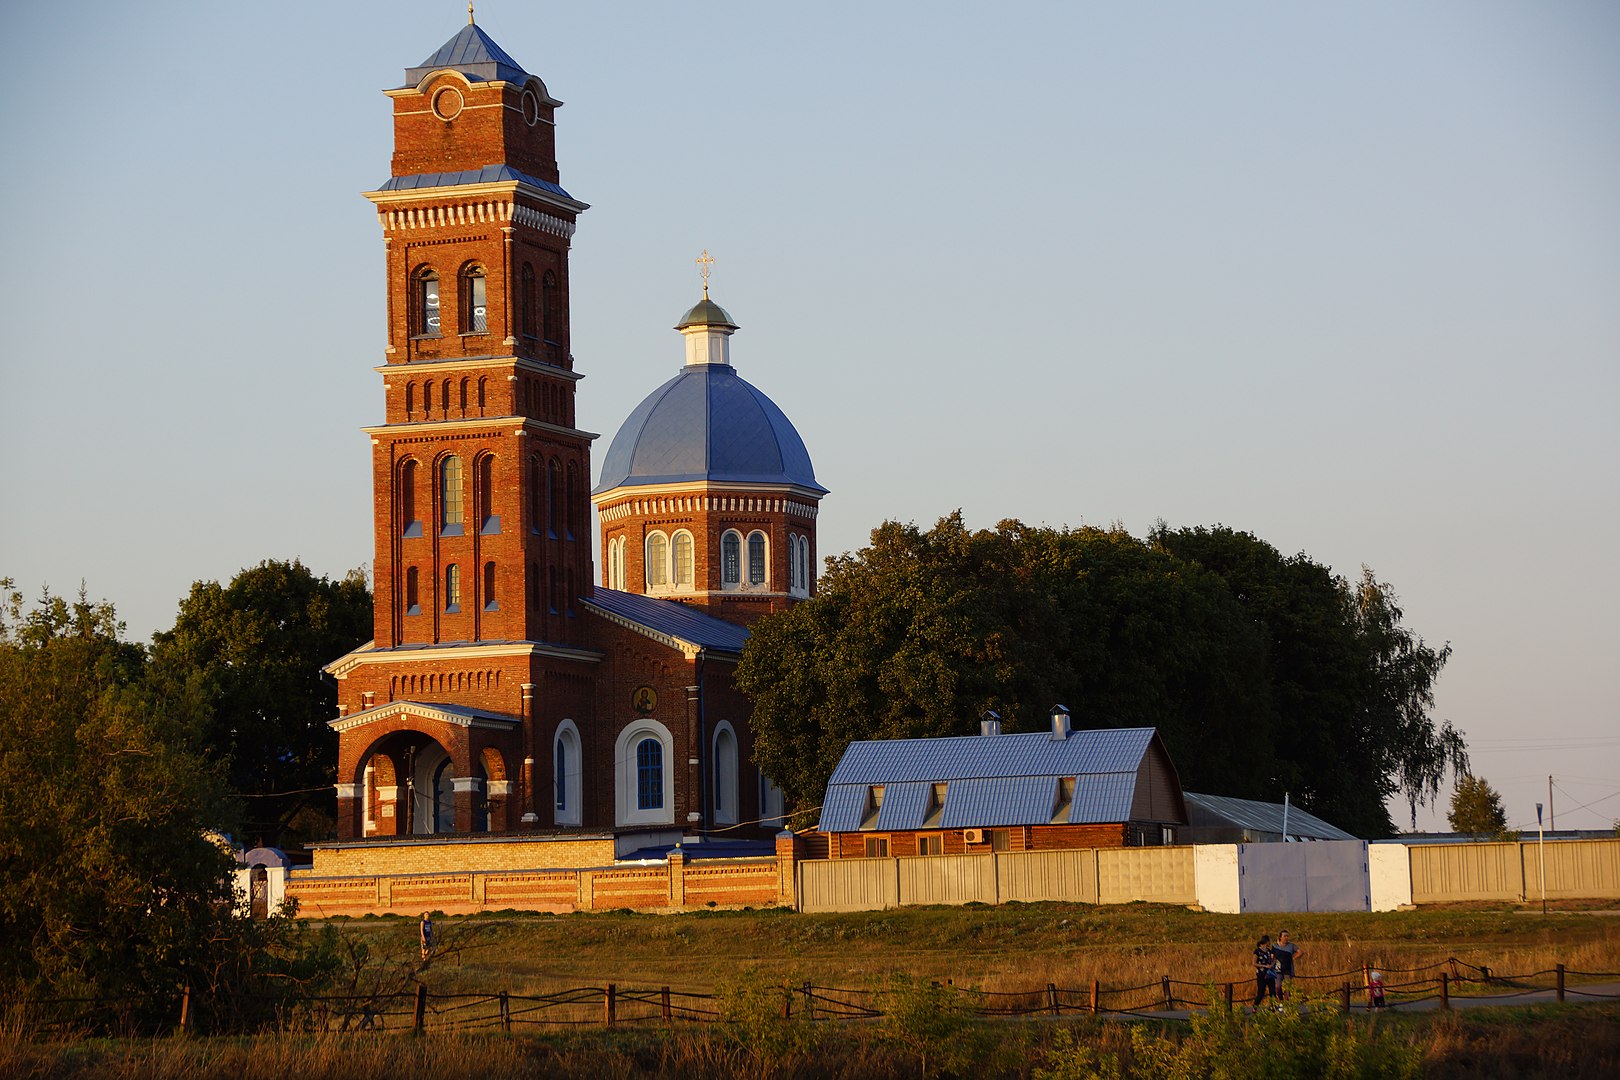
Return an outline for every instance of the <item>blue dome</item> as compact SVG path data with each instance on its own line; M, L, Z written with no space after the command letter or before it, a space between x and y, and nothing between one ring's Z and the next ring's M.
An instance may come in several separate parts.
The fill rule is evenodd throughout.
M606 453L595 495L623 486L713 481L795 485L824 495L827 489L818 486L806 445L790 421L766 395L738 376L734 368L725 364L692 364L648 396L625 421Z

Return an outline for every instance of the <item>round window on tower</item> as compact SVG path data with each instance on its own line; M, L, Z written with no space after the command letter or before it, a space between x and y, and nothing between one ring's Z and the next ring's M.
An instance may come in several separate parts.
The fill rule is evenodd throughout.
M454 119L462 110L464 102L461 93L456 89L447 87L436 92L432 99L432 109L435 115L442 120L447 122Z
M540 121L540 104L537 96L531 88L523 92L521 102L522 114L526 122L532 127Z

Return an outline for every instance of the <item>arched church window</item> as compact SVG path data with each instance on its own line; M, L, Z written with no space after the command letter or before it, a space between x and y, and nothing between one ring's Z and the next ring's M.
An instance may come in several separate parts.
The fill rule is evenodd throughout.
M496 593L496 564L492 561L485 564L483 575L483 598L485 611L494 611L499 609Z
M566 497L565 516L567 528L567 538L573 540L582 530L578 518L581 503L577 496L577 464L571 461L567 464L566 483Z
M441 501L440 520L442 535L459 535L464 519L462 466L459 457L453 455L445 458L440 467L440 497Z
M764 585L767 580L767 550L766 539L763 533L755 531L748 538L748 580L750 585Z
M741 537L736 531L727 531L722 538L722 582L724 588L735 588L741 584Z
M405 615L420 615L419 592L419 572L416 566L407 567L405 578Z
M405 412L407 420L413 417L415 407L415 383L407 382L405 386Z
M739 818L738 750L735 734L728 722L722 721L718 726L714 741L713 813L716 824L736 824Z
M460 608L461 580L460 569L457 564L450 564L446 567L445 576L445 612L459 612Z
M521 332L525 337L533 338L538 336L537 322L538 318L535 275L531 266L525 262L520 273L520 316Z
M465 416L467 410L469 398L469 378L464 378L460 381L459 390L459 408L462 415Z
M661 588L667 586L669 567L668 539L663 532L653 532L647 538L645 562L647 584L649 588Z
M482 266L472 265L464 270L462 276L461 300L462 314L462 332L467 333L485 333L487 328L486 277Z
M684 529L674 534L672 547L673 553L673 581L676 586L692 586L694 581L694 546L692 534Z
M636 749L637 777L637 809L645 811L662 809L664 805L663 774L663 746L657 738L647 737L639 742Z
M419 336L438 336L441 332L441 312L439 278L436 272L430 268L425 268L417 273L413 332Z
M424 419L429 419L432 410L433 390L433 385L430 380L423 383L423 405Z

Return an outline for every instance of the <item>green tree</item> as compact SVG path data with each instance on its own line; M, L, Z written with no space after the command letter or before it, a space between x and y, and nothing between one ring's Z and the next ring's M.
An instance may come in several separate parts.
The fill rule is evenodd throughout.
M1454 832L1484 837L1502 838L1507 832L1507 819L1500 795L1486 779L1464 772L1457 778L1447 818Z
M297 561L267 561L238 573L226 586L210 581L196 582L181 605L173 628L154 635L153 658L157 680L200 697L207 710L201 740L212 758L225 761L230 788L246 797L243 840L283 845L329 834L335 817L336 737L327 725L336 712L336 687L321 675L322 666L368 640L372 632L372 600L364 574L356 570L338 581L317 575Z
M166 698L144 683L144 650L125 641L111 605L79 598L72 603L46 593L26 615L19 596L6 580L0 628L0 943L0 984L64 994L171 998L204 963L210 942L219 934L231 860L207 830L230 815L219 771L199 753L200 702L189 696Z

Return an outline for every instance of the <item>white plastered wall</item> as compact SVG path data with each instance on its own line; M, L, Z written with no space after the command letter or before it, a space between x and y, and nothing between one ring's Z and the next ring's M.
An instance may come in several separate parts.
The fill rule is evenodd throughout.
M1194 849L1194 867L1195 889L1199 905L1207 912L1240 913L1240 886L1237 845L1197 845Z
M1406 845L1393 843L1368 844L1368 864L1371 911L1391 911L1411 906L1412 898L1410 856Z

